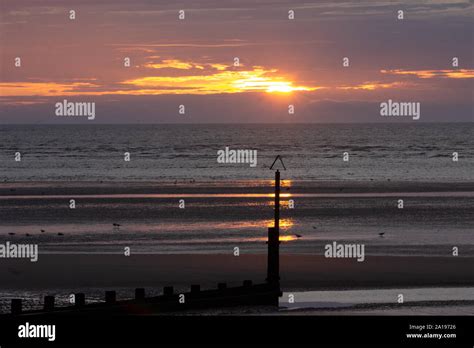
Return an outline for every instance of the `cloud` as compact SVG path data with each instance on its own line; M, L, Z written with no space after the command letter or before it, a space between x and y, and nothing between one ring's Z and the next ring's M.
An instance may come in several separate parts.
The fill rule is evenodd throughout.
M381 73L385 74L400 75L408 75L415 76L422 79L437 78L465 79L474 78L474 69L459 69L447 70L449 69L443 70L408 70L396 69L394 70L381 70Z
M176 43L162 43L146 44L142 43L138 44L122 43L116 43L106 45L108 46L115 46L120 47L117 49L123 51L127 51L142 50L148 52L153 52L155 51L149 48L205 48L203 49L214 48L239 47L257 45L256 43L237 42L219 43L204 43L194 42L196 43L188 42L182 42Z
M50 82L0 82L1 95L4 97L21 96L67 96L81 94L95 94L95 92L86 92L78 93L78 90L99 87L99 85L85 82L62 83Z
M291 79L282 74L276 69L271 69L259 66L248 68L242 66L236 67L218 63L205 63L189 62L176 59L165 59L158 63L148 63L143 66L152 70L173 69L186 72L185 76L173 76L169 75L153 76L147 75L102 85L97 80L93 82L79 82L75 81L67 82L42 81L34 82L0 82L3 96L44 96L105 95L109 94L122 95L150 95L173 94L199 95L208 94L226 94L250 92L287 93L301 91L314 91L323 87L296 84ZM199 74L193 73L192 69L197 69Z
M158 63L148 63L143 66L147 68L158 69L170 68L175 69L177 69L188 70L194 68L203 69L203 67L199 65L196 65L192 63L185 62L175 59L164 59L166 60L162 60L162 62Z
M351 86L342 86L336 87L337 89L346 90L366 90L371 91L379 89L394 88L404 88L412 84L409 84L405 82L393 82L387 83L376 81L372 81L374 82L364 82L364 83Z
M202 75L168 76L146 76L133 79L122 82L122 84L135 86L137 89L129 94L216 94L250 92L281 92L283 93L297 91L313 91L322 87L297 85L283 76L278 74L278 70L255 66L250 69L244 70L238 70L223 64L201 64L185 62L176 60L165 64L158 64L158 68L178 66L183 69L190 69L194 67L201 69L211 68L218 70Z

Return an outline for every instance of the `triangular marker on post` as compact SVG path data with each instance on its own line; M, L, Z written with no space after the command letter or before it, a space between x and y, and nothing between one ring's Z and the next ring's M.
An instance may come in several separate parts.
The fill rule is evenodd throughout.
M277 155L274 161L270 167L270 171L271 169L272 171L273 167L277 161L277 160L281 160L280 161L282 165L284 170L286 170L286 168L283 162L283 160L281 156L279 155Z

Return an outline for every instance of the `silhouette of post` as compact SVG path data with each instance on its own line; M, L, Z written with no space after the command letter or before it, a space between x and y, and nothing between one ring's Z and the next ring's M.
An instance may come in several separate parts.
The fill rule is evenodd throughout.
M243 283L243 287L250 288L252 287L252 280L244 280Z
M279 230L279 226L280 206L280 174L279 170L276 170L275 175L275 185L274 210L274 227L278 232Z
M106 291L105 294L105 302L108 304L114 304L116 301L116 292L114 291Z
M54 310L55 301L55 297L53 296L45 296L44 299L44 310L46 311L50 311Z
M85 306L85 294L83 293L76 293L75 296L75 307L80 308L84 306Z
M145 289L143 288L136 288L135 291L135 299L138 300L144 300L145 298Z
M21 314L22 312L22 299L12 299L11 302L11 314L16 315Z
M174 290L173 286L165 286L163 290L163 295L166 296L172 296L174 292Z
M280 196L280 174L279 170L276 170L275 175L275 189L274 212L274 227L268 228L268 245L267 278L267 282L278 287L279 289L279 283L280 279L279 272L279 230Z

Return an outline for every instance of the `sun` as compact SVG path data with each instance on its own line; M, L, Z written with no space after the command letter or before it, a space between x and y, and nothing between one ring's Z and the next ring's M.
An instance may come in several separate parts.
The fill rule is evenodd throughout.
M296 86L295 85L294 87L291 81L270 81L266 82L266 87L265 91L268 93L290 93L296 91L313 91L319 88L314 87Z
M285 93L289 93L295 90L295 89L293 86L292 87L290 82L270 82L268 88L267 86L266 92L270 93L274 92Z

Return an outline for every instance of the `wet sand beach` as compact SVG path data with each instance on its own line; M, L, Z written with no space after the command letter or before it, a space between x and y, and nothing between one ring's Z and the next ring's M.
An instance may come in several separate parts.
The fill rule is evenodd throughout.
M136 252L159 254L226 254L238 246L243 253L264 253L267 230L273 223L272 181L172 183L142 182L111 183L75 182L0 183L0 243L37 243L41 252L67 253L71 252L122 253L125 246L129 246ZM460 256L474 256L474 241L471 233L474 222L474 184L379 182L368 183L354 182L315 182L282 180L281 234L283 238L282 253L323 254L325 245L334 241L364 243L367 255L451 256L453 246L459 247ZM75 200L76 209L69 209L70 198ZM398 209L399 198L404 200L404 209ZM294 204L294 210L289 207L290 199ZM182 199L185 204L181 210L180 203Z
M188 291L191 284L200 284L203 289L216 287L218 282L227 282L229 286L239 285L248 278L255 283L265 282L267 228L273 225L272 181L208 182L128 182L121 183L73 182L0 183L0 243L37 243L39 250L38 263L23 259L1 259L0 270L2 299L0 305L3 311L8 311L10 298L23 297L27 307L38 308L44 295L55 294L59 305L67 303L69 294L84 291L89 300L100 301L106 289L117 290L118 298L131 298L136 287L144 287L150 295L160 295L164 286L174 285L176 291ZM281 275L283 292L294 291L458 287L474 287L474 241L472 237L472 227L474 220L474 184L468 183L345 182L341 181L313 182L286 180L282 186L281 234ZM324 258L324 246L335 241L342 243L361 243L365 245L365 260ZM69 198L76 199L77 209L68 209ZM406 202L403 210L397 209L397 201L400 197ZM179 198L186 200L186 209L178 209ZM124 256L124 247L131 247L131 256ZM296 209L288 209L289 199L294 200ZM459 249L459 256L452 256L453 245ZM232 256L236 245L240 251L240 256Z
M264 282L266 273L266 255L243 255L239 256L227 255L135 255L128 256L119 255L98 255L68 254L40 255L38 262L16 259L3 259L0 274L3 289L27 289L109 287L150 287L159 288L170 285L186 290L191 284L200 284L204 288L214 288L220 281L235 285L247 279L257 282ZM282 254L281 259L281 280L283 290L353 289L403 287L456 286L474 286L474 258L468 257L397 257L381 256L367 257L363 263L352 259L331 259L315 255L294 255Z

